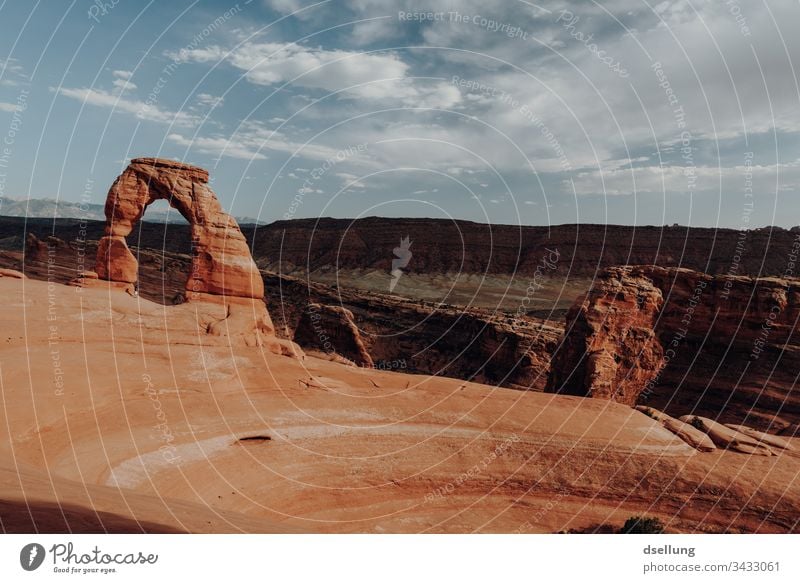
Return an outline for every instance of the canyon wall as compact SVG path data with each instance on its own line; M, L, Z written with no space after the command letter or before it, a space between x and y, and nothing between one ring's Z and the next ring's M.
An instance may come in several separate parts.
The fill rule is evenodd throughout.
M390 271L394 247L407 235L413 242L413 257L404 270L409 273L479 273L532 275L549 249L558 251L560 258L555 274L583 277L595 275L599 270L616 265L655 265L665 267L681 267L708 273L759 276L784 276L787 257L800 252L800 229L767 228L744 231L673 226L568 225L538 226L489 225L464 221L370 217L356 220L323 218L277 221L268 225L240 225L259 267L286 274L329 267ZM79 239L97 240L103 236L104 223L71 219L27 219L16 217L0 217L0 249L20 249L27 231L42 239L52 235L66 241ZM128 239L130 245L179 253L191 253L191 227L186 224L146 222L139 223Z
M341 355L362 366L370 361L378 368L437 375L520 389L541 391L545 387L551 354L557 344L562 330L546 321L523 317L519 318L489 310L440 304L348 288L337 288L297 278L264 272L267 302L279 336L294 340L304 347Z
M715 276L685 269L650 267L616 267L605 270L585 296L578 299L567 315L565 337L553 356L547 386L547 391L613 400L628 404L648 404L675 414L697 413L731 422L747 419L749 423L776 429L797 422L800 415L800 394L795 388L795 378L800 367L800 333L795 329L800 315L800 279Z

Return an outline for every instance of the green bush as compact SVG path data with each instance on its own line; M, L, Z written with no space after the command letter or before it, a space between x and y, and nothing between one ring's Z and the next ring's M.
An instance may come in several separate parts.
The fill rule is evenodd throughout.
M665 529L665 525L657 518L638 516L634 516L629 518L628 518L619 532L622 534L662 534Z

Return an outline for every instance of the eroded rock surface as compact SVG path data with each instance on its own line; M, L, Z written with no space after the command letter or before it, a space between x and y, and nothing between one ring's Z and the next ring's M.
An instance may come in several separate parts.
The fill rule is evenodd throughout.
M566 323L567 336L555 355L548 381L548 389L570 394L608 399L631 405L636 403L642 388L664 364L664 350L654 330L665 299L662 293L643 273L623 272L619 267L608 271L583 298L579 298L567 314Z
M129 249L125 239L142 216L147 206L156 200L166 199L191 225L192 256L192 268L185 287L190 298L192 294L209 294L262 299L264 294L263 284L245 239L236 221L223 210L216 196L208 185L208 172L201 168L169 160L154 158L136 158L115 181L108 194L105 209L107 220L104 237L99 242L96 271L101 279L129 283L137 281L138 262Z
M757 440L767 445L780 449L791 451L795 451L796 449L789 441L788 439L769 434L743 425L731 424L725 424L729 428L744 434Z
M775 455L771 448L765 443L760 440L747 435L710 419L701 416L687 415L683 415L680 420L706 433L717 446L739 452L757 455L770 456Z
M138 158L133 160L124 172L117 178L109 191L105 207L107 222L97 250L96 278L85 272L75 281L78 285L94 287L105 281L130 293L135 293L132 285L139 280L139 263L129 248L126 239L149 205L156 200L165 199L189 222L191 230L191 268L185 286L185 299L191 303L195 312L200 332L229 341L240 341L249 346L266 346L274 352L290 355L300 354L293 345L275 338L273 325L265 304L263 280L253 260L247 243L236 221L223 210L215 194L208 186L208 172L201 168L169 160L154 158Z
M519 389L543 391L550 362L550 354L556 346L561 330L545 321L494 313L489 310L418 301L362 290L338 288L287 276L265 273L268 306L274 317L279 336L293 339L305 347L320 348L319 331L304 322L312 305L340 306L346 309L358 331L360 340L376 368L446 376ZM352 340L333 333L325 333L331 343L331 351L353 360ZM331 324L335 319L325 318Z
M359 330L353 320L353 315L351 311L341 306L318 304L311 303L303 312L294 335L294 341L303 346L312 347L328 353L334 352L348 359L357 365L371 368L375 365L365 346Z
M682 420L676 419L654 408L643 406L637 406L636 409L660 423L668 430L699 451L708 452L717 449L712 439L705 433Z
M794 390L796 370L800 369L800 338L794 326L800 316L800 279L715 276L686 269L626 266L606 269L589 292L572 306L566 318L566 335L553 357L547 391L608 399L628 404L647 404L677 416L690 411L727 423L744 423L776 432L797 421L800 414L800 394Z

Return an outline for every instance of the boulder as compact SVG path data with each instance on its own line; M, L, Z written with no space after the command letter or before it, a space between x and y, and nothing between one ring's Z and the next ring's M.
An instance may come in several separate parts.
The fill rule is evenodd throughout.
M654 408L645 406L637 406L636 409L662 424L665 428L696 449L705 452L713 451L717 449L714 443L708 435L700 430L685 422L674 418Z
M5 277L17 279L28 279L22 272L16 270L4 268L0 268L0 277Z
M707 452L716 450L717 448L712 439L706 434L687 423L678 419L670 418L662 422L663 426L687 443L700 451Z
M787 439L773 435L742 425L730 424L726 424L727 427L744 434L761 442L767 445L781 449L793 451L796 449Z
M724 448L744 453L767 456L775 455L772 449L768 446L760 441L728 427L720 423L704 417L691 415L684 415L679 419L706 433L718 447Z

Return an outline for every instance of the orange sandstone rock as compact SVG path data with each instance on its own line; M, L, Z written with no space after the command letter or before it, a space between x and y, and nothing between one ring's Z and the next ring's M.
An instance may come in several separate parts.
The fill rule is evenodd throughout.
M192 240L192 270L185 286L189 296L199 293L262 299L264 294L263 283L244 237L235 220L224 212L214 193L208 186L208 172L201 168L169 160L154 158L136 158L115 181L109 192L105 207L107 222L104 236L100 242L97 259L97 271L101 279L130 283L137 280L138 263L124 240L143 215L147 206L156 200L165 199L190 223Z
M110 188L105 206L106 221L105 232L98 245L96 272L99 279L81 276L74 283L86 287L108 286L121 288L133 294L133 286L138 280L138 261L129 249L125 239L143 215L148 205L159 199L166 199L190 224L192 241L192 266L186 285L186 304L178 311L194 311L200 332L250 346L265 346L274 353L301 357L302 351L292 343L275 339L274 328L265 304L263 281L237 222L223 210L213 191L208 186L209 174L204 169L175 161L155 158L138 158L133 160Z
M17 270L12 269L0 268L0 277L6 277L18 279L27 279L27 277L21 272Z
M662 293L647 277L624 268L611 268L608 276L600 279L588 293L571 307L567 315L567 336L554 355L548 382L548 391L609 399L631 405L635 404L641 390L664 363L664 350L653 330L664 302Z

